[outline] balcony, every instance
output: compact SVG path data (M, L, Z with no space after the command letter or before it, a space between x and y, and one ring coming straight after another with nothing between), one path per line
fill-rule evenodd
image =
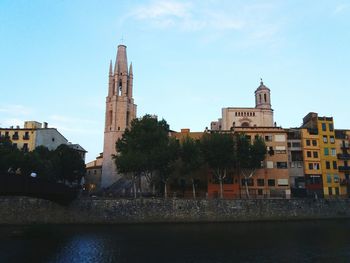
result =
M341 144L341 148L346 150L349 149L349 143L348 142L344 142L342 143Z
M350 172L350 166L338 166L339 173L340 172Z
M340 160L350 160L350 154L345 153L343 154L337 154L337 158Z
M18 140L19 138L18 134L14 134L13 136L12 134L12 140Z
M23 135L23 140L29 140L30 139L29 135Z
M341 179L340 181L340 185L342 186L346 186L349 185L349 180L345 179Z

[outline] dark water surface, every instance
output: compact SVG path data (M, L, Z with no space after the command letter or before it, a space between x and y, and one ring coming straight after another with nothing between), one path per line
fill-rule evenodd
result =
M151 225L60 225L28 226L22 227L14 226L0 226L0 262L144 262L186 262L190 263L201 262L341 262L350 262L350 220L331 220L327 221L279 222L247 223L204 224L173 224Z

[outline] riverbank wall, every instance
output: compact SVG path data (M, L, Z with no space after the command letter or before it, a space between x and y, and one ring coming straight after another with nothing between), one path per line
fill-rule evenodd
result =
M236 200L213 200L157 199L78 199L68 206L62 206L46 200L24 197L0 197L0 224L115 224L138 223L154 223L227 222L262 221L285 220L326 219L343 218L350 218L350 199L329 200L323 199L266 199Z

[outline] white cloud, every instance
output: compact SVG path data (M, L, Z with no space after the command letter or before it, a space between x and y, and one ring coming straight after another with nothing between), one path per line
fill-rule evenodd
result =
M243 27L245 23L241 20L231 14L227 14L210 9L202 8L200 4L195 5L191 2L187 2L185 3L177 1L154 1L147 5L143 5L136 8L136 10L130 13L129 16L137 20L145 21L150 23L154 26L161 28L166 28L177 27L184 31L195 31L207 28L219 30L239 29Z
M241 34L240 38L242 42L257 41L252 44L259 44L259 41L268 43L277 42L273 40L281 31L282 25L277 12L279 5L268 3L250 3L230 1L228 2L224 1L194 0L185 2L177 0L165 1L158 0L139 5L136 10L129 13L128 17L151 27L163 29L173 29L188 32L202 31L206 34L202 36L204 43L216 41L223 36L223 33L230 32Z
M12 126L18 126L23 127L24 123L24 120L16 118L8 118L10 119L5 119L0 122L0 127L4 128L8 128Z
M52 115L50 116L49 117L49 127L53 127L58 129L60 131L72 133L83 134L93 134L98 135L96 134L101 134L101 129L98 129L98 124L96 121L89 119L83 119L74 117L70 117L59 115Z
M349 9L350 9L350 4L341 4L337 6L336 7L333 13L334 15L335 13L335 15L343 12Z
M138 19L142 20L147 19L164 19L168 20L167 17L172 17L183 18L189 15L189 9L191 8L191 4L189 3L182 3L174 1L154 1L149 5L141 6L137 8L136 9L132 14L132 15Z
M3 113L13 115L28 115L32 113L34 111L30 108L22 105L12 104L8 104L10 105L4 105L0 106L0 112Z

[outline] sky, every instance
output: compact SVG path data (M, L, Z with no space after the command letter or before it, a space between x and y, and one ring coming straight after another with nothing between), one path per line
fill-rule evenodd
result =
M127 45L128 61L133 63L134 79L134 97L139 117L147 113L154 114L168 122L172 130L178 131L182 128L189 128L193 131L201 131L210 126L210 122L220 118L222 107L254 107L254 91L259 85L260 77L270 89L275 121L284 128L300 126L304 116L311 111L317 112L322 116L333 116L336 128L350 129L349 117L350 29L350 0L191 0L143 0L137 1L123 0L105 1L94 0L41 0L0 0L0 127L23 126L25 120L44 121L59 131L72 143L78 143L88 151L86 161L92 161L103 149L105 99L107 95L109 60L114 63L118 44Z

